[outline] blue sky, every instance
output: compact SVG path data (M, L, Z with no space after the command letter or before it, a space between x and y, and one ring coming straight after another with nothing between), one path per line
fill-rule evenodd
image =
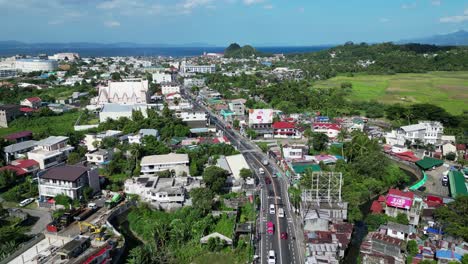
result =
M3 26L0 40L16 40L30 42L122 42L178 44L200 42L221 46L225 46L232 42L257 45L310 45L343 43L349 40L371 42L392 41L452 32L461 29L468 29L468 2L459 0L321 0L135 0L0 0L0 22Z

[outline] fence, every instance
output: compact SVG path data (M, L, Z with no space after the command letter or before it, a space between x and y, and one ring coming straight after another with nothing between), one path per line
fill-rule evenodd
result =
M44 239L45 239L45 235L42 233L39 234L30 240L24 243L14 252L1 261L0 260L0 264L4 264L8 263L14 259L19 256L32 247Z

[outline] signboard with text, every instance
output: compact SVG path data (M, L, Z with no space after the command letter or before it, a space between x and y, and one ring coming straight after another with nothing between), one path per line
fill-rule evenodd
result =
M392 195L388 195L386 200L386 204L389 206L400 208L409 209L412 205L412 199L404 197L396 196Z
M249 123L250 125L255 124L271 124L273 121L273 113L274 113L273 109L249 109Z

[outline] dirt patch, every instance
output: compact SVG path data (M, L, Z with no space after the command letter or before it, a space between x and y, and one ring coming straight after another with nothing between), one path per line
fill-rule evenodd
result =
M405 92L410 91L410 90L396 86L393 86L389 87L385 90L388 92Z
M437 87L449 93L449 98L456 99L461 99L459 98L468 99L468 86L464 86L446 85L441 85Z

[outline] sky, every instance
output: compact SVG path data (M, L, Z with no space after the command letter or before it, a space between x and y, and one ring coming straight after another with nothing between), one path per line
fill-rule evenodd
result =
M26 42L98 42L105 43L120 42L176 44L199 43L221 46L234 42L259 46L266 45L304 45L340 44L347 41L362 42L372 42L393 41L448 33L463 29L468 30L468 1L458 0L260 0L19 0L0 0L0 23L3 25L0 40L14 40Z

